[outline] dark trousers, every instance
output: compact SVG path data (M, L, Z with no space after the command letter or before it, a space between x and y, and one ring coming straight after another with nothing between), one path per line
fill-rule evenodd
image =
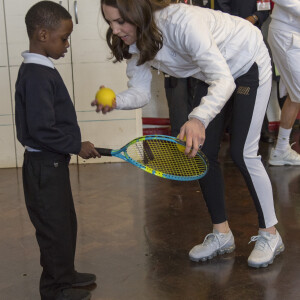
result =
M198 80L192 77L186 78L177 78L169 76L166 76L164 84L166 96L168 104L169 111L169 115L171 127L171 135L176 137L179 133L180 129L183 125L188 119L188 115L191 111L193 107L194 98Z
M65 288L71 287L71 282L74 271L74 260L76 244L77 228L77 222L71 189L68 164L71 156L47 152L28 152L26 151L24 155L23 172L23 183L26 206L32 223L35 227L37 240L40 250L40 263L43 269L40 281L40 292L42 300L54 300L59 291Z

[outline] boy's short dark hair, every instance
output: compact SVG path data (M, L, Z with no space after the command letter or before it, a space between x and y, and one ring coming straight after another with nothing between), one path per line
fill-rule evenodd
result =
M38 28L55 29L60 24L61 20L71 19L72 17L68 11L62 6L54 2L50 1L40 1L31 7L25 16L25 20L27 31L29 38L32 38L34 31Z

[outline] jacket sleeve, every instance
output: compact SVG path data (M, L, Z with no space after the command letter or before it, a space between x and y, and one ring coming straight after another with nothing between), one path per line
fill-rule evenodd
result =
M265 21L266 21L270 14L270 11L268 10L264 11L257 11L252 14L256 15L258 18L258 22L259 23L255 24L256 25L260 28Z
M145 63L139 66L136 65L138 60L138 54L133 54L132 58L127 61L127 67L126 72L129 80L127 84L128 85L128 89L116 95L116 99L117 109L128 110L133 109L140 108L148 104L151 98L151 83L152 77L151 68L149 63Z
M221 10L223 12L231 14L231 0L215 0L215 9L217 10Z
M299 0L273 0L274 3L279 5L281 8L285 10L289 13L297 17L300 17L300 5Z
M173 38L171 37L174 42L179 44L184 53L198 68L197 69L205 76L205 81L209 86L207 95L202 98L199 106L197 107L190 113L189 118L197 118L207 127L210 122L221 110L232 94L235 88L234 80L228 65L225 59L221 53L207 25L207 22L199 20L198 14L195 16L189 16L187 22L183 22L179 25L174 25L173 32Z

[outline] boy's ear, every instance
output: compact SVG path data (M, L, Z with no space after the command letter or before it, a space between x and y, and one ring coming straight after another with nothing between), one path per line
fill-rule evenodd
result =
M49 30L48 30L44 28L40 28L39 30L38 28L37 37L40 42L43 42L47 40L49 36Z

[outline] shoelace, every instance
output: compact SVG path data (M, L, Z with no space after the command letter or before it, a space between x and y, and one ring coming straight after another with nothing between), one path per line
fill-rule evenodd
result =
M257 241L256 245L255 243L255 248L259 250L264 250L265 246L268 245L269 247L268 240L268 239L260 235L256 235L258 236L252 236L248 244L252 243L250 242L255 242Z
M210 233L208 234L207 234L203 242L203 245L207 245L211 246L212 244L216 243L216 241L220 244L219 240L216 234L214 233ZM212 239L207 239L210 237L212 237Z

